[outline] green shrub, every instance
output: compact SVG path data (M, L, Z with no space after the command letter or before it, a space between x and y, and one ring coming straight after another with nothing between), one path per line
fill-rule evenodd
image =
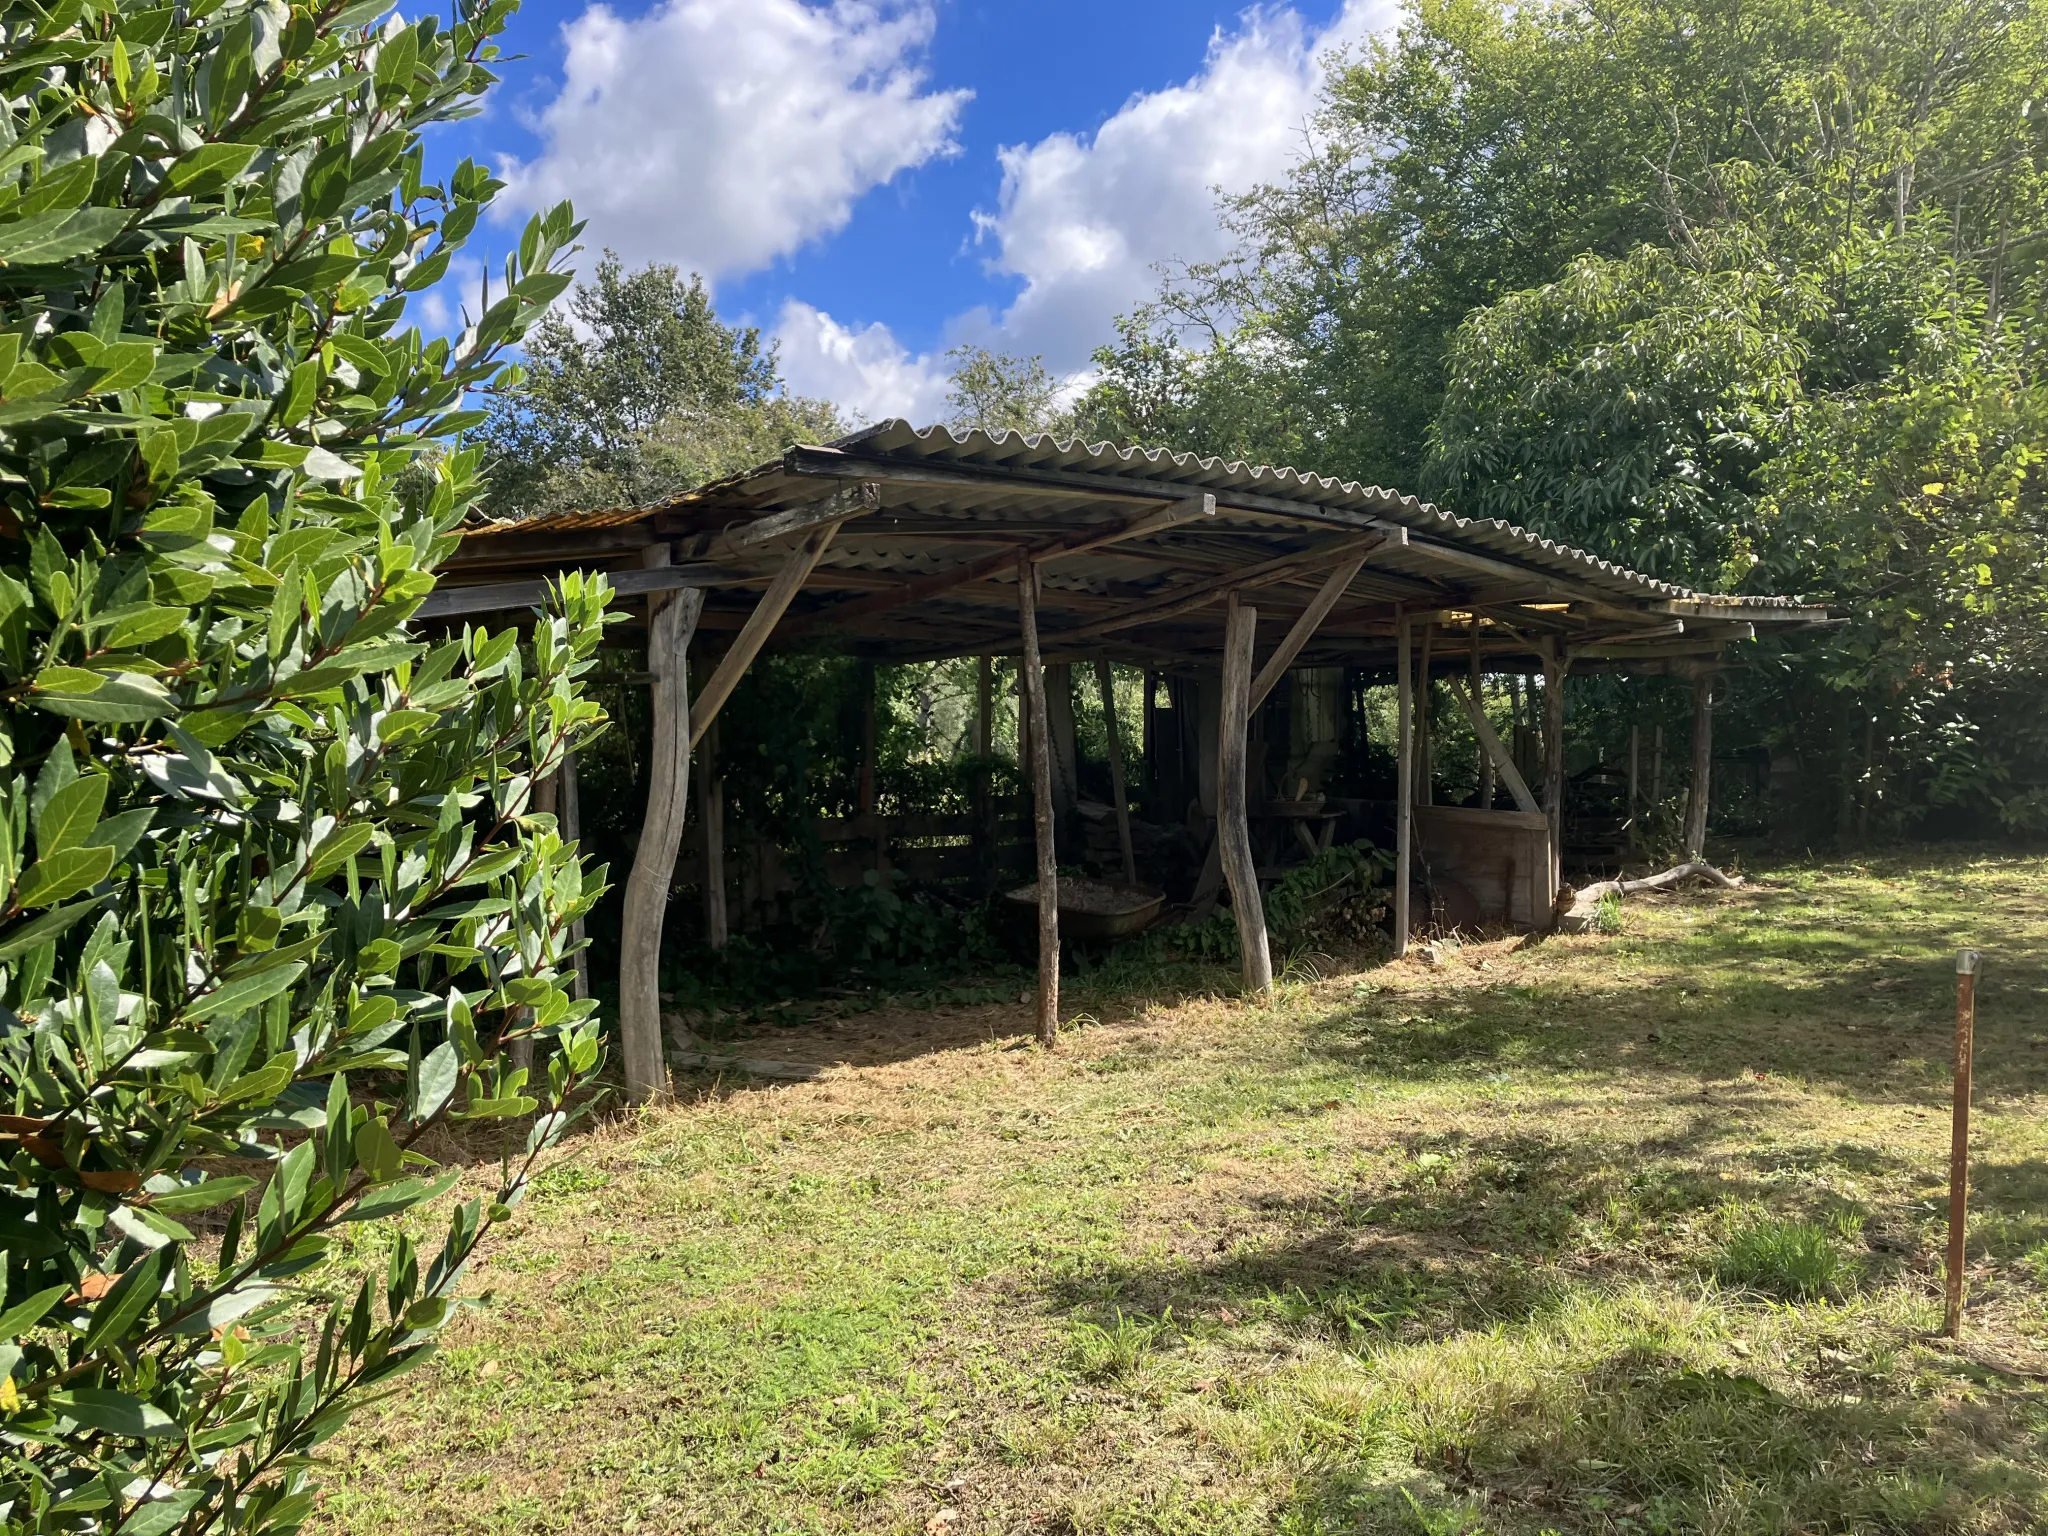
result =
M1715 1257L1714 1274L1722 1283L1758 1291L1788 1300L1815 1300L1838 1294L1849 1272L1849 1263L1830 1229L1812 1222L1760 1216L1744 1219L1729 1232Z
M498 184L467 162L441 187L424 182L421 130L472 109L511 2L463 3L454 22L383 20L381 4L23 0L0 12L0 675L0 1149L10 1179L0 1195L0 1521L14 1531L290 1532L310 1517L309 1457L351 1410L429 1354L467 1262L572 1116L601 1054L596 1020L557 983L564 932L602 887L530 805L530 786L601 722L577 687L604 627L605 585L572 578L530 635L474 630L433 643L408 627L479 492L475 453L442 442L470 422L461 397L500 378L499 357L567 282L550 269L576 234L566 207L530 223L500 286L458 342L399 328L407 293L438 281ZM416 1252L407 1220L378 1275L336 1277L324 1254L340 1223L393 1220L450 1188L421 1150L431 1129L538 1112L491 1197L458 1205L437 1248ZM508 1040L550 1046L540 1080L508 1065Z

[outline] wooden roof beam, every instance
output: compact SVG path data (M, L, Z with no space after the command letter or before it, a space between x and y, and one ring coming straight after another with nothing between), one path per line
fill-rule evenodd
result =
M1009 546L999 552L948 571L902 583L894 589L808 615L786 628L792 637L828 628L839 628L893 608L918 602L1012 570L1021 552L1038 565L1094 550L1123 540L1148 536L1192 519L1215 516L1216 502L1212 495L1177 496L1169 506L1157 507L1158 498L1147 498L1156 509L1107 530L1095 530L1033 547Z
M1157 596L1074 628L1048 636L1048 643L1062 646L1178 615L1205 606L1231 592L1272 584L1305 566L1353 555L1365 556L1385 544L1399 542L1392 535L1405 535L1405 529L1373 533L1284 555L1228 572L1171 587Z

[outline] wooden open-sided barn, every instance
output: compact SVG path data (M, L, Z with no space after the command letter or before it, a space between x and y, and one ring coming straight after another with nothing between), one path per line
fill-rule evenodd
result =
M1201 702L1196 767L1215 829L1205 882L1227 886L1253 990L1272 984L1259 884L1249 834L1247 724L1282 680L1332 666L1385 669L1399 684L1394 942L1405 949L1411 929L1409 869L1419 815L1443 856L1459 861L1506 919L1542 923L1558 886L1564 765L1561 681L1568 670L1675 674L1695 679L1696 723L1687 848L1704 840L1712 676L1729 644L1825 621L1823 611L1787 598L1713 595L1682 589L1498 522L1471 522L1390 490L1216 459L890 422L653 506L472 526L421 617L447 619L538 605L549 580L570 569L605 570L621 601L644 611L655 740L649 804L627 890L621 948L621 1027L629 1092L640 1099L665 1091L656 959L689 803L689 764L745 670L767 648L822 645L885 663L1019 655L1041 921L1039 1027L1048 1041L1057 1022L1056 775L1063 758L1043 681L1047 669L1094 665L1106 691L1109 661L1192 680ZM1417 807L1417 673L1447 679L1485 752L1479 807ZM1529 785L1465 683L1486 673L1540 674L1546 719L1540 783ZM1114 710L1111 741L1125 874L1134 875ZM686 665L693 644L709 673L692 695ZM1517 808L1493 811L1495 775ZM699 794L699 818L716 822L716 796Z

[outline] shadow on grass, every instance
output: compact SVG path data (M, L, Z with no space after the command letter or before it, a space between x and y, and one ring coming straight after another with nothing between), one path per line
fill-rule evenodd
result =
M1205 1421L1219 1441L1236 1433L1276 1435L1299 1467L1279 1530L1310 1532L1464 1533L1777 1531L2000 1532L2036 1529L2048 1489L2040 1448L2048 1396L2033 1390L1975 1399L1929 1391L1896 1361L1904 1336L1880 1337L1850 1312L1756 1313L1813 1334L1796 1393L1756 1379L1733 1354L1697 1347L1698 1299L1712 1272L1713 1213L1731 1204L1780 1207L1799 1199L1744 1162L1685 1167L1685 1159L1719 1136L1717 1116L1702 1113L1640 1157L1539 1130L1408 1136L1397 1172L1371 1185L1336 1180L1313 1192L1248 1201L1277 1239L1200 1258L1088 1264L1050 1277L1043 1299L1075 1329L1139 1321L1244 1361L1229 1405L1202 1411L1262 1427L1238 1431ZM1985 1168L1984 1201L2018 1210L2039 1195L2048 1167L2034 1161ZM1630 1248L1630 1238L1680 1222L1704 1236L1699 1253ZM1272 1347L1274 1332L1341 1350L1355 1365L1318 1365L1315 1349ZM1877 1284L1897 1261L1876 1250L1854 1255L1864 1285ZM1886 1166L1885 1154L1849 1144L1822 1155L1846 1164Z
M1621 1342L1526 1376L1495 1355L1487 1378L1463 1382L1410 1372L1375 1393L1388 1430L1381 1448L1405 1451L1416 1472L1390 1479L1386 1466L1331 1464L1306 1468L1287 1500L1292 1529L1433 1536L1518 1532L1892 1532L2018 1532L2034 1530L2048 1484L2025 1426L1981 1409L1900 1395L1787 1395L1741 1370L1699 1367L1655 1345Z

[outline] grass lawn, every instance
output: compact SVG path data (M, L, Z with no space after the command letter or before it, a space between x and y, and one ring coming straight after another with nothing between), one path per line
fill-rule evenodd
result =
M1269 1008L1214 995L1153 999L1096 987L1055 1054L1028 1046L1022 1006L900 1012L767 1031L748 1054L846 1064L817 1082L774 1087L701 1084L688 1104L594 1129L543 1183L471 1288L492 1300L454 1325L443 1354L336 1444L322 1515L326 1532L1500 1533L2048 1531L2048 859L1929 855L1767 870L1749 891L1630 900L1620 935L1494 944L1286 985ZM1955 947L1983 947L1970 1321L1961 1348L1939 1341Z

